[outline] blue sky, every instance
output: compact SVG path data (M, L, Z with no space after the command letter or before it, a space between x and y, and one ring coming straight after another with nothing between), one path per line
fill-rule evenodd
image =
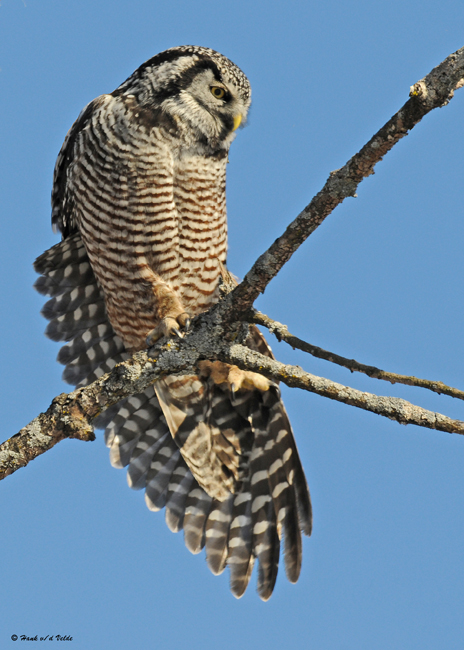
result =
M111 468L101 434L93 444L67 440L0 484L2 576L0 590L0 647L14 646L11 635L72 635L72 648L191 648L195 650L301 647L318 650L462 649L464 634L464 471L464 440L459 436L406 426L319 397L283 388L283 392L311 490L314 510L314 534L304 541L304 566L298 585L290 585L281 571L273 598L262 604L252 586L239 602L229 594L227 573L212 577L202 556L192 556L184 547L182 535L169 532L161 514L149 513L140 494L128 489L123 471ZM68 390L55 359L59 346L43 337L45 322L38 313L44 300L33 291L32 260L58 240L51 232L49 200L54 162L68 128L88 101L115 88L146 59L171 46L190 43L208 46L223 52L246 72L254 89L250 121L232 146L228 171L229 268L240 277L321 187L332 170L341 167L407 99L410 86L463 44L464 5L455 0L310 2L146 0L2 0L0 7L0 263L2 267L1 372L2 432L5 440L47 407L56 394ZM311 237L269 287L256 305L306 340L346 356L393 371L439 380L463 388L464 266L462 185L464 176L463 131L464 93L462 89L447 107L434 111L394 148L359 189L358 198L345 201ZM366 379L271 341L278 358L358 389L402 397L463 420L463 405L446 397Z

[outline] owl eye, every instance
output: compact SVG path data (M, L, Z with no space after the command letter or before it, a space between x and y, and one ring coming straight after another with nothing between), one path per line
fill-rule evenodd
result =
M222 87L214 86L212 87L211 88L211 92L215 98L220 99L224 98L224 97L226 93L225 91Z

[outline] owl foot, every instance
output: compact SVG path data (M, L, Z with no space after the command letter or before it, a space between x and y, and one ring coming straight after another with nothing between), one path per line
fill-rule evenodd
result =
M176 336L180 338L184 336L180 329L181 327L186 333L189 329L190 325L190 317L188 313L184 312L179 315L175 318L169 316L162 319L159 323L147 336L146 341L147 346L151 346L158 340L163 337L167 337L170 338Z
M262 392L267 391L272 383L267 378L257 373L250 371L243 371L236 366L217 361L212 362L206 360L199 362L200 375L204 377L210 377L214 383L228 388L233 396L240 390L252 390L257 389Z

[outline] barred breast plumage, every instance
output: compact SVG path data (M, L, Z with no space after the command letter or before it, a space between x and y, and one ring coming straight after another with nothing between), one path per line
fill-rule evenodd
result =
M147 344L145 339L171 335L185 326L189 318L207 309L218 300L219 280L226 272L227 232L225 190L227 154L238 125L246 120L251 94L247 78L232 62L211 49L187 46L165 51L146 62L113 93L96 98L82 112L68 134L57 161L52 195L53 223L64 239L37 259L35 268L41 275L35 287L51 298L42 310L49 322L46 334L56 341L66 341L57 358L65 365L64 378L72 384L86 385ZM290 581L297 581L301 564L301 532L311 533L311 508L309 494L288 418L277 385L254 373L246 373L225 364L204 361L197 375L168 377L105 412L96 424L104 429L112 465L128 468L128 482L135 489L144 488L148 507L155 511L165 506L167 524L174 532L183 528L187 547L195 553L205 547L209 567L217 574L229 565L232 593L241 597L248 583L255 558L259 562L258 591L263 600L271 596L277 573L281 537L285 542L285 566ZM246 344L270 356L271 352L258 330L252 327Z

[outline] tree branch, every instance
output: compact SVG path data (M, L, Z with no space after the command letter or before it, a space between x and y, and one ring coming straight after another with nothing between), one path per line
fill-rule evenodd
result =
M91 384L67 394L62 394L55 398L46 412L41 414L15 435L0 446L0 480L24 466L65 438L74 438L87 441L95 439L92 422L102 411L128 396L141 392L163 375L192 369L185 352L172 355L170 350L171 344L167 343L164 354L156 360L149 360L146 352L136 353L131 359L116 366L112 371Z
M398 112L371 138L367 144L340 169L332 172L323 188L274 243L257 260L243 280L229 296L230 306L227 317L230 321L237 320L251 307L256 299L304 241L308 238L332 211L347 197L356 197L356 189L363 179L374 173L374 167L393 147L402 138L429 112L435 108L445 106L454 95L454 91L464 85L464 46L448 57L425 77L410 88L410 98Z
M415 424L422 427L439 430L444 432L464 434L464 422L451 419L439 413L429 411L400 398L380 396L354 389L311 374L303 370L298 366L287 365L253 351L245 346L234 344L221 359L242 368L262 374L275 381L280 381L291 387L297 387L340 402L378 414L403 424Z
M193 372L201 359L217 359L263 374L272 379L386 416L404 424L409 423L450 432L464 433L464 423L413 405L401 399L377 396L361 392L309 374L294 366L288 366L252 351L241 344L249 329L244 317L258 296L296 250L346 196L354 196L359 183L373 172L375 164L431 110L448 103L456 89L464 85L464 47L450 56L411 88L410 98L397 114L341 169L331 173L324 187L286 230L256 262L241 283L208 312L197 317L194 321L192 330L183 341L171 341L155 348L155 358L150 358L147 352L140 352L89 386L55 398L46 413L40 415L18 433L0 446L0 479L19 469L66 437L94 440L92 424L101 411L130 395L140 393L164 375Z
M258 311L253 310L249 317L250 322L266 327L279 341L284 341L294 349L298 349L308 353L318 358L323 359L346 368L353 372L359 372L376 379L387 381L393 384L397 383L424 388L439 394L444 394L464 401L464 391L449 386L440 381L428 380L385 371L378 368L360 363L353 359L346 358L308 343L289 333L287 326L271 319L266 315Z

